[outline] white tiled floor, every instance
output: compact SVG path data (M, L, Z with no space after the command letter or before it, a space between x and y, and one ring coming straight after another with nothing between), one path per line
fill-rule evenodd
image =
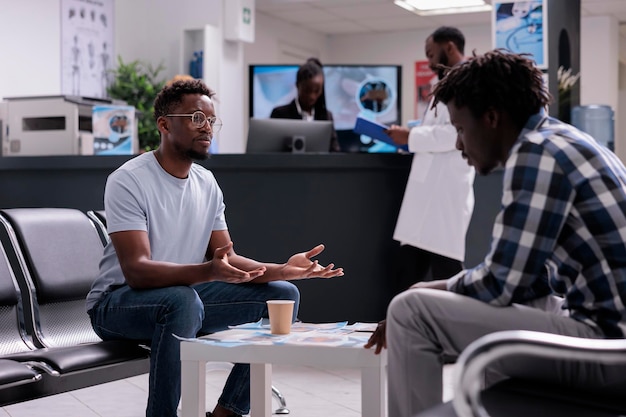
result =
M326 369L310 367L273 366L273 383L285 398L291 417L317 417L321 416L348 417L360 417L360 375L357 369ZM3 407L0 410L0 417L141 417L145 415L145 405L147 397L147 374L135 377L44 398ZM207 373L207 410L211 410L215 404L227 375L227 371L223 369L210 369ZM444 399L448 399L452 396L450 383L452 367L447 365L444 370ZM275 410L278 404L275 400L273 404Z

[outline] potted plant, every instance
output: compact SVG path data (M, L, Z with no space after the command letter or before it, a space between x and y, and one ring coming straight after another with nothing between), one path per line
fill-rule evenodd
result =
M565 69L563 66L559 66L557 71L558 91L558 119L566 123L571 123L571 95L573 87L578 81L580 77L580 73L576 74L572 74L572 68Z
M115 99L123 100L129 105L134 106L137 112L137 120L139 148L140 152L149 151L157 148L160 143L160 136L153 117L153 106L155 97L164 85L164 81L158 79L159 73L164 69L163 65L153 68L151 64L137 60L127 63L123 62L122 58L118 56L118 68L112 71L113 79L107 90L108 95Z

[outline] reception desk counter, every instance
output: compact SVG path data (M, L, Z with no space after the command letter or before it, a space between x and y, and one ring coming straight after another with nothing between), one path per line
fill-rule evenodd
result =
M327 248L319 257L321 264L332 262L345 269L345 276L328 280L319 279L296 281L302 295L300 317L304 321L376 321L384 317L387 304L396 291L391 273L393 257L398 244L391 239L411 163L411 156L396 154L238 154L234 155L216 155L201 163L214 173L224 193L227 221L237 252L260 260L282 262L295 252L307 250L322 242ZM103 208L103 191L107 175L131 157L125 156L69 156L65 157L0 157L0 207L71 207L85 211ZM467 265L477 263L486 253L493 217L499 205L501 177L498 173L478 178L475 185L477 205L468 237Z

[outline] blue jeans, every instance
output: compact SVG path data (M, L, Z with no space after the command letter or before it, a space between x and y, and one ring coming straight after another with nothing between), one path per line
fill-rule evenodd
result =
M144 341L151 346L148 402L146 412L146 417L176 417L181 388L180 342L172 334L187 338L223 330L229 326L256 321L267 316L266 299L295 299L293 320L298 316L299 292L295 285L284 281L277 281L266 284L229 284L221 282L212 282L193 285L141 290L135 290L125 285L106 294L89 312L94 330L103 340L126 339ZM226 382L218 404L238 414L248 414L250 405L249 364L235 364Z

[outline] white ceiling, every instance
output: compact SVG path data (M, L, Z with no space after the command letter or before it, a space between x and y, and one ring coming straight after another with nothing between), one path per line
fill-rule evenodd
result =
M483 12L423 17L418 16L395 5L392 0L256 0L256 11L320 33L331 35L340 34L396 31L435 28L442 25L459 26L490 24L491 18L491 12ZM582 16L607 15L613 15L622 23L620 26L622 34L626 37L626 0L581 0L581 12Z

